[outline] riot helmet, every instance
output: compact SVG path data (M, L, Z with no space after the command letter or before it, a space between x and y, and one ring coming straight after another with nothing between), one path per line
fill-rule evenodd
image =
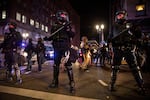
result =
M32 41L32 38L29 38L29 43L33 42Z
M115 22L120 23L121 24L125 22L127 17L127 13L126 10L122 9L124 10L120 10L116 12L115 17Z
M42 41L43 41L41 37L39 38L38 39L38 43L42 43Z
M9 22L11 23L8 23L8 25L10 32L15 31L15 30L17 26L17 24L13 22Z
M4 29L4 33L8 33L14 31L15 31L16 27L17 27L16 23L12 22L8 23L7 23Z
M62 10L58 10L60 11L57 11L56 16L57 20L61 22L69 22L69 17L67 12Z

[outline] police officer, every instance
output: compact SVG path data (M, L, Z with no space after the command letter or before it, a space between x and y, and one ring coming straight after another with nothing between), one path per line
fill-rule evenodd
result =
M24 51L27 52L28 56L27 54L27 61L28 65L27 63L27 68L25 74L31 73L32 65L32 59L31 61L32 56L35 51L34 52L35 48L32 42L32 38L29 38L29 42L28 42L27 46L26 46Z
M53 41L52 43L54 48L54 60L53 77L52 84L49 85L49 87L53 88L57 88L59 83L58 76L59 78L59 67L61 62L61 58L67 56L68 56L68 55L70 51L71 45L71 41L74 35L74 33L71 28L69 20L68 13L66 11L60 10L56 13L56 18L57 20L55 24L52 28L51 31L53 35L47 38L43 38L46 40ZM70 56L68 60L65 64L65 68L66 67L69 79L70 92L74 92L75 89L74 88L75 83L74 82L73 73L72 64L71 64L72 62L70 60ZM56 34L53 34L54 33Z
M3 52L5 55L5 66L7 66L7 78L10 80L14 79L12 77L12 68L14 68L17 79L17 83L22 83L22 80L20 74L20 69L18 64L19 62L20 50L22 49L20 48L22 41L22 37L19 31L18 33L16 30L16 25L17 27L16 23L12 22L11 21L8 25L9 32L6 32L4 36L4 40L1 46L2 50L3 48Z
M117 77L117 74L119 70L119 66L121 65L121 61L124 56L126 60L138 85L139 89L139 92L143 94L145 93L144 88L144 84L140 69L138 65L137 64L137 60L135 55L135 51L139 43L138 42L138 41L141 37L141 32L140 28L135 25L131 23L128 23L126 19L127 15L127 14L126 10L121 10L116 13L115 25L114 23L113 27L113 31L111 35L110 33L109 41L112 43L114 55L112 67L111 80L109 88L110 91L114 91L115 90L114 88Z
M42 38L38 38L38 42L36 46L37 59L38 65L38 71L41 72L42 72L42 64L44 63L45 57L45 49L46 49L44 44Z

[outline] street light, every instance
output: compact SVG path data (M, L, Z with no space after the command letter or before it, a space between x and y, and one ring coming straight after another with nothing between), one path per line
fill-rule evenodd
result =
M22 35L25 42L25 46L27 44L26 41L29 36L29 33L23 33Z
M104 27L104 24L101 24L101 27L100 25L96 25L96 29L99 34L99 43L103 43L104 41L104 35L103 31ZM101 33L101 34L100 35L100 33ZM101 38L101 39L100 40L100 38Z
M98 34L99 34L99 45L100 43L100 32L101 30L99 25L96 25L96 29Z
M101 31L102 37L101 41L103 44L104 40L104 31L103 33L104 26L105 25L101 24Z
M23 33L22 35L25 40L26 40L29 35L28 33Z

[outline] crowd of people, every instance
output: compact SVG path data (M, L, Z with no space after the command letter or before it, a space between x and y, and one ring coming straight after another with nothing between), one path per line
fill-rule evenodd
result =
M111 65L112 61L112 58L113 54L111 48L109 48L106 44L102 44L98 45L98 48L94 48L92 45L92 44L89 43L88 40L87 36L83 36L82 38L81 36L81 41L79 49L79 56L78 61L80 65L79 64L79 69L83 69L84 71L89 72L89 70L90 66L94 66L93 65L98 67L102 67L105 66L106 63L110 65Z

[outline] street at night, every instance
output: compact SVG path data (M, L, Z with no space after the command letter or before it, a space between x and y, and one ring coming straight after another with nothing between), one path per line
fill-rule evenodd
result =
M0 71L0 100L17 100L15 99L22 100L73 100L130 100L134 98L136 100L149 100L150 98L150 90L149 92L150 86L150 81L149 76L150 78L150 73L143 73L143 77L145 81L145 86L147 91L146 95L139 95L137 92L137 86L135 81L127 65L122 65L119 73L117 82L116 83L116 87L117 91L113 92L108 91L108 86L110 79L111 70L109 64L104 67L100 67L92 66L89 69L91 70L88 72L84 72L83 70L79 70L78 66L75 64L73 68L74 72L76 92L74 93L69 93L69 90L67 73L65 72L60 71L59 82L59 87L54 89L52 88L48 88L48 86L51 82L52 78L53 67L53 61L48 61L50 62L45 62L43 66L42 72L38 72L37 69L37 64L33 65L33 68L32 73L28 74L24 73L25 66L22 66L22 75L23 83L21 84L15 84L13 81L11 82L6 81L5 78L4 70L2 68Z
M140 100L150 100L150 24L150 0L89 0L85 1L73 0L1 0L0 3L0 100L133 100L131 99Z

